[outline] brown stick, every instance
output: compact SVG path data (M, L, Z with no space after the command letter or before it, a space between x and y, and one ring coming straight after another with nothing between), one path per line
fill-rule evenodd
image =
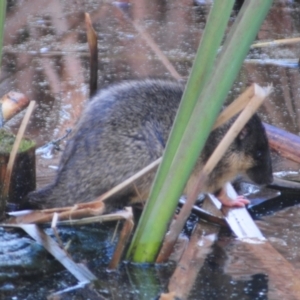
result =
M126 208L126 209L131 211L131 216L130 216L126 219L121 232L120 235L118 243L115 250L112 258L109 264L108 269L111 270L116 269L121 259L123 252L131 234L134 226L133 217L131 208Z

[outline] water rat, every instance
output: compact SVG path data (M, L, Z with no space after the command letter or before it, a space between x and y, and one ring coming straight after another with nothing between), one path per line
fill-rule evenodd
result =
M29 194L29 202L39 208L49 208L73 205L80 202L92 201L97 197L131 176L158 158L162 155L183 93L184 87L180 84L172 81L152 80L130 81L113 85L98 92L87 105L81 116L63 153L55 182L39 190ZM234 178L239 174L247 174L256 184L266 184L272 182L272 168L268 143L264 128L258 116L254 115L246 125L227 151L210 176L204 192L217 193L225 205L243 206L248 201L240 197L234 202L229 202L227 196L220 192L223 185ZM146 201L156 171L154 171L136 182L135 187L131 187L117 195L105 200L106 211L109 211L137 201ZM187 185L188 190L200 170L233 122L232 120L211 133Z

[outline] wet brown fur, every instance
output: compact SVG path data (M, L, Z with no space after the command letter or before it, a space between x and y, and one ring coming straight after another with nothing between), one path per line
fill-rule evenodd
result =
M36 207L45 208L67 206L82 202L92 201L98 196L107 191L131 176L161 156L165 147L170 130L174 120L184 87L176 82L156 80L147 80L143 81L131 81L111 86L99 92L87 105L67 145L62 157L55 182L44 188L29 194L29 202ZM269 183L272 179L272 171L268 143L264 129L259 118L255 115L248 123L240 134L235 140L210 176L204 192L216 192L227 182L232 180L239 174L248 174L253 181L260 184ZM146 200L155 174L154 170L135 183L135 187L131 186L121 193L110 198L105 201L107 209L111 210L138 201ZM186 189L190 188L200 170L233 122L229 122L211 133L202 154L197 163Z

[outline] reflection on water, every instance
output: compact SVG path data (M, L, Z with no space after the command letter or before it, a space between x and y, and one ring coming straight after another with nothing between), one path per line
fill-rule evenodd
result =
M4 56L0 79L0 95L12 89L20 91L39 103L28 130L28 135L40 145L63 136L66 129L73 127L88 96L88 70L89 64L83 17L83 12L89 12L98 35L99 59L98 85L102 87L116 81L127 79L151 77L173 78L150 48L141 33L137 31L137 24L141 25L153 39L183 78L188 76L212 1L135 0L110 3L106 1L86 0L71 1L53 0L35 0L25 1L17 0L9 2L4 43ZM297 134L300 132L300 90L299 70L286 65L245 63L241 72L229 96L233 98L252 82L256 82L262 85L272 84L275 90L261 109L264 119L273 124ZM268 280L266 274L258 273L249 275L244 282L223 273L225 250L218 246L209 257L197 280L197 287L193 290L191 299L225 299L229 294L231 299L267 299ZM298 254L299 242L297 231L299 207L295 206L262 219L259 223L265 235L270 238L275 247L298 268L299 262ZM276 39L300 36L300 1L276 1L261 30L258 35L257 40ZM13 238L18 241L12 253L16 253L15 266L6 265L1 290L20 291L15 281L8 280L7 276L30 282L30 276L26 279L15 269L19 263L25 271L31 268L20 251L29 252L37 259L46 254L41 249L37 250L35 245L24 235L16 237L16 232L3 230L0 234L0 242L8 245ZM64 282L63 278L70 277L65 271L61 273L51 270L46 257L43 275L44 279L34 285L25 288L28 295L39 288L41 296L47 294L52 289L57 290L73 284L72 279ZM119 299L117 295L119 286L113 283L122 281L125 289L129 286L133 289L124 294L124 299L150 299L132 287L141 286L140 282L134 286L134 266L123 265L118 276L108 281L107 295L114 295L114 299ZM261 60L272 59L300 59L300 44L287 45L251 49L248 58ZM52 160L38 159L38 184L43 185L50 181L54 171L47 166L57 164L59 153ZM154 285L165 287L169 268L156 270ZM93 253L94 257L91 263L98 272L97 276L110 278L97 265L97 255ZM79 247L76 251L82 254L78 259L91 261L89 255ZM14 130L19 126L21 116L7 124ZM300 168L294 164L285 164L279 163L277 169ZM101 294L105 297L105 288L101 286ZM61 285L49 283L56 280L60 281ZM232 18L237 14L234 10ZM10 292L10 296L17 295Z

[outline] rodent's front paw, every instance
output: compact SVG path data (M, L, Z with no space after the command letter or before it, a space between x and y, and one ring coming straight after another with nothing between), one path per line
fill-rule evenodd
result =
M237 198L236 199L232 199L230 198L226 195L223 194L218 197L218 198L221 203L225 206L230 207L246 207L244 206L250 203L251 202L247 199L242 195L237 196Z

